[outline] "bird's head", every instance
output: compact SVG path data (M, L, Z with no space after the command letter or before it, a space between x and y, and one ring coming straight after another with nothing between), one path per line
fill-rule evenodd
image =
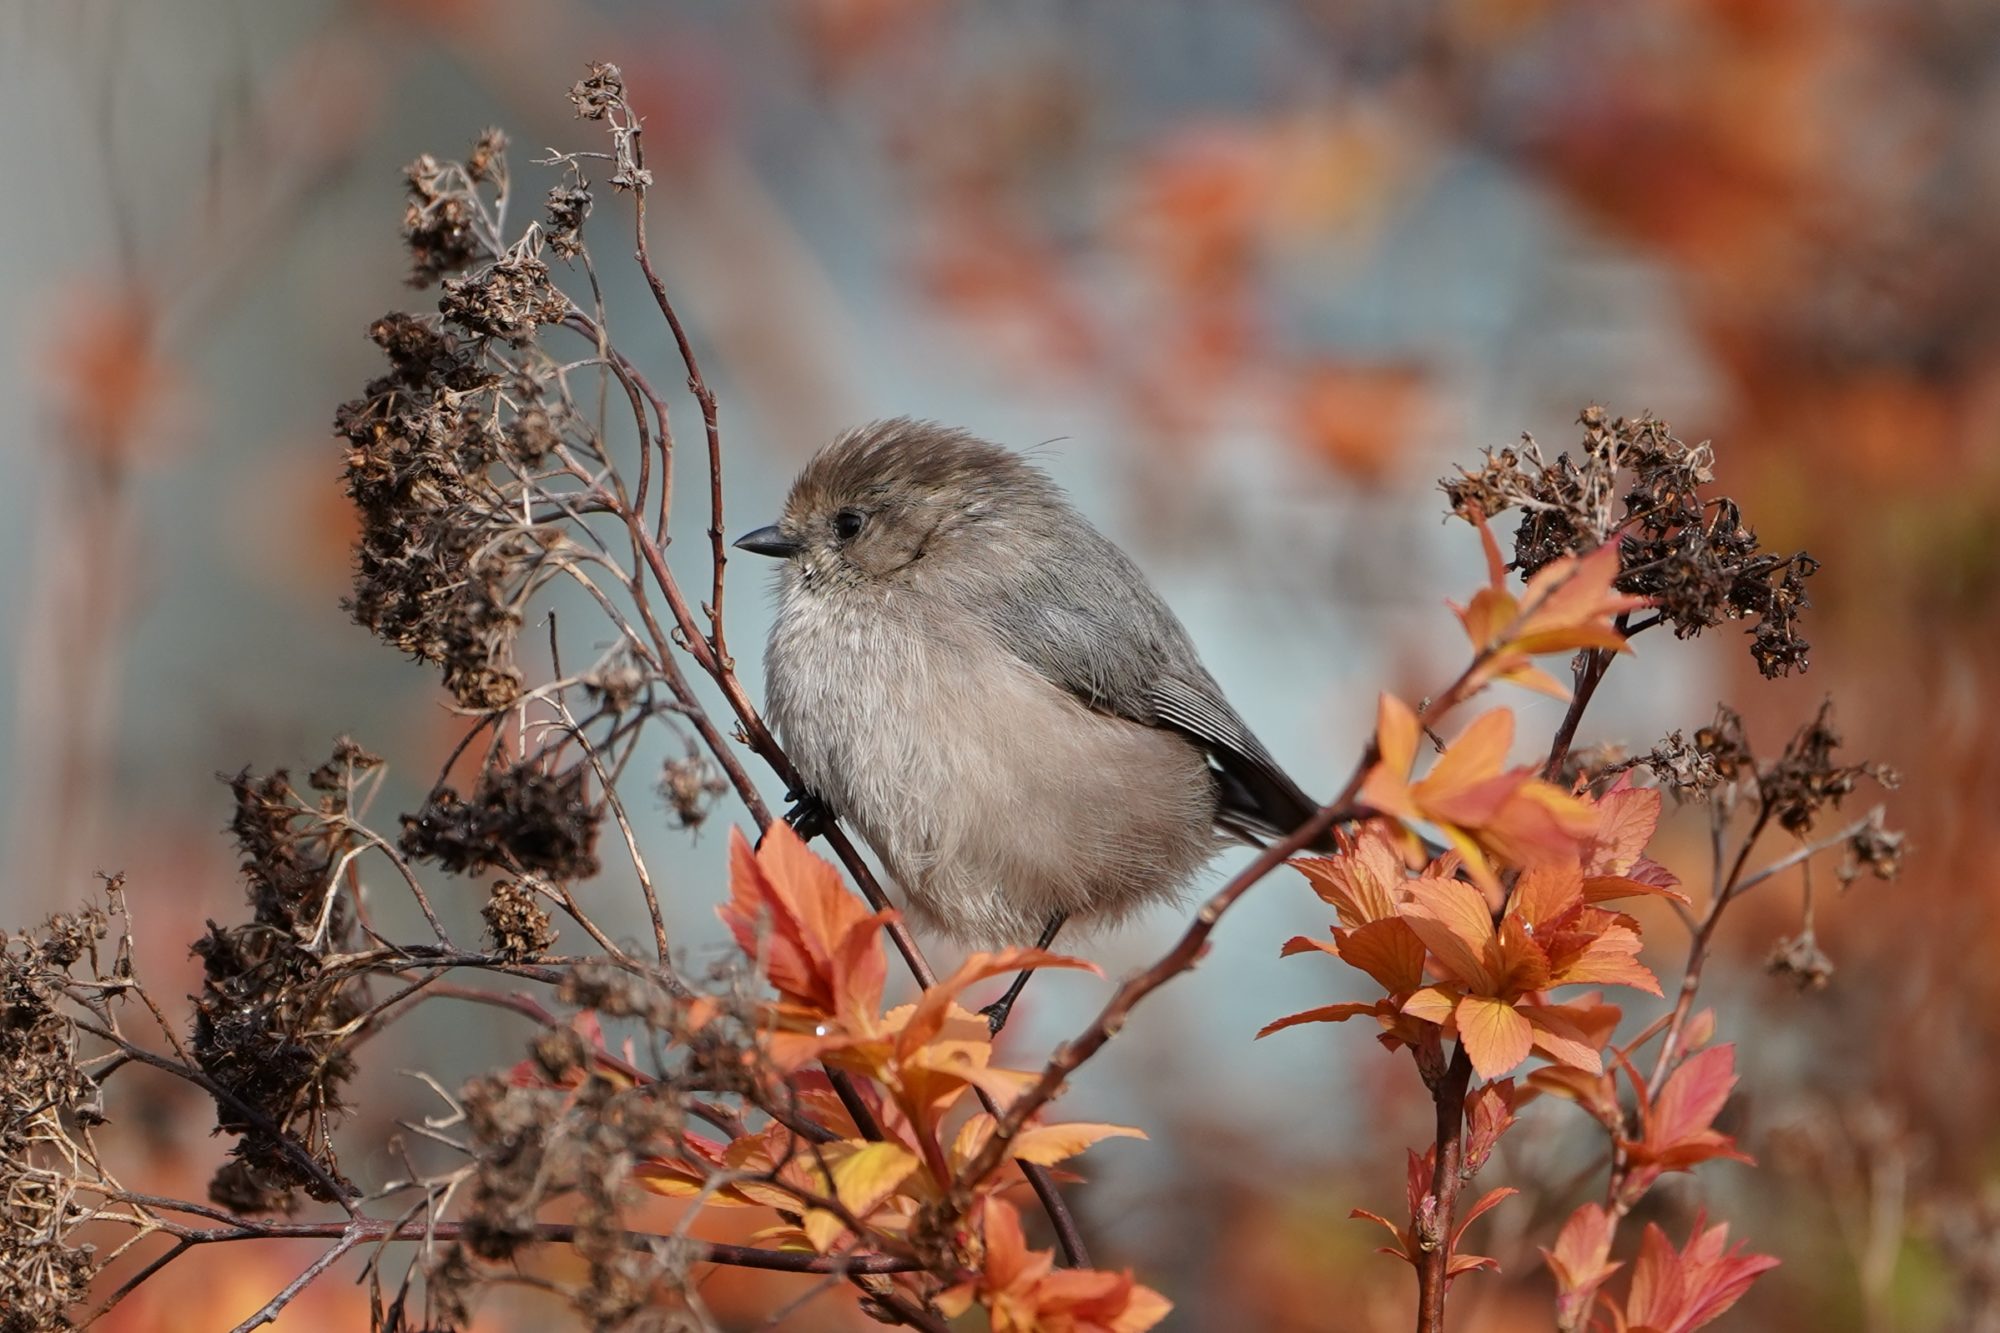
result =
M947 565L992 554L1024 520L1053 505L1067 512L1052 484L1039 471L1005 449L935 423L901 418L860 427L837 438L809 462L793 485L779 521L738 538L737 548L788 561L787 582L796 590L819 593L919 583L942 562Z

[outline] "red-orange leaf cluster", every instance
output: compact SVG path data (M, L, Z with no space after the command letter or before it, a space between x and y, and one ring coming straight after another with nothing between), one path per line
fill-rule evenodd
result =
M1535 776L1532 769L1505 766L1515 731L1512 711L1495 708L1474 721L1420 779L1413 777L1422 729L1417 715L1399 699L1384 693L1379 701L1377 739L1380 759L1367 774L1358 796L1363 804L1404 824L1428 823L1439 829L1464 859L1467 872L1489 891L1498 889L1494 860L1519 866L1538 858L1578 857L1580 844L1597 830L1597 815L1586 802ZM1416 847L1415 833L1407 833L1406 850Z
M987 1307L992 1333L1142 1333L1158 1324L1173 1306L1156 1292L1136 1282L1130 1271L1055 1270L1052 1252L1028 1250L1017 1210L1004 1200L989 1197L981 1203L977 1221L986 1249L980 1276L944 1291L936 1303L949 1318L964 1313L976 1300Z
M1424 1153L1408 1152L1406 1191L1411 1223L1402 1228L1381 1215L1361 1209L1351 1211L1351 1219L1372 1221L1388 1230L1395 1239L1395 1244L1378 1247L1377 1252L1400 1258L1414 1268L1421 1267L1426 1246L1421 1238L1422 1218L1435 1215L1436 1206L1429 1190L1435 1164L1435 1149L1427 1149ZM1448 1238L1447 1280L1477 1269L1499 1270L1499 1263L1491 1257L1458 1253L1458 1245L1472 1221L1518 1191L1510 1186L1489 1191L1464 1212Z
M1330 942L1299 936L1284 946L1285 955L1316 951L1332 954L1369 975L1386 993L1380 1000L1332 1005L1295 1014L1266 1026L1264 1034L1301 1023L1374 1016L1391 1048L1457 1038L1482 1076L1497 1079L1535 1053L1593 1076L1602 1074L1601 1051L1620 1013L1594 998L1555 1004L1546 993L1566 985L1622 985L1660 994L1659 983L1638 960L1641 942L1636 920L1597 904L1636 893L1678 895L1665 875L1641 856L1659 812L1658 793L1626 789L1595 803L1564 795L1577 811L1562 856L1525 861L1497 920L1484 891L1453 874L1455 859L1438 862L1412 877L1379 823L1342 842L1338 856L1295 863L1340 917Z
M1573 1213L1559 1234L1554 1250L1541 1250L1557 1284L1557 1327L1562 1330L1577 1330L1592 1307L1597 1291L1623 1264L1609 1258L1617 1224L1609 1212L1597 1203L1586 1203Z
M1772 1256L1744 1253L1743 1243L1728 1248L1728 1225L1705 1228L1705 1216L1697 1216L1686 1247L1677 1252L1659 1226L1648 1223L1624 1307L1604 1299L1604 1317L1592 1325L1600 1333L1690 1333L1720 1317L1742 1296L1757 1276L1778 1265Z
M880 931L894 913L871 911L848 891L837 872L780 822L754 853L739 833L733 838L731 895L719 911L739 947L776 993L758 1009L756 1064L745 1078L780 1080L775 1099L783 1104L764 1125L724 1142L684 1132L675 1152L639 1163L635 1175L646 1190L720 1205L763 1207L781 1216L757 1236L765 1244L826 1254L865 1248L903 1250L920 1210L951 1207L951 1191L995 1132L993 1116L966 1108L969 1092L982 1090L1004 1109L1037 1076L992 1064L992 1040L985 1020L957 1002L966 988L984 979L1030 968L1090 965L1034 949L978 953L912 1003L883 1010L887 968ZM1044 1124L1031 1120L1009 1140L1005 1169L972 1184L972 1227L957 1233L964 1273L953 1299L988 1303L995 1329L1131 1333L1151 1327L1169 1307L1128 1275L1089 1271L1053 1272L1050 1257L1024 1249L1018 1217L997 1193L1020 1181L1019 1163L1054 1165L1109 1137L1144 1137L1136 1129L1104 1124ZM845 1093L810 1064L815 1061L850 1079Z

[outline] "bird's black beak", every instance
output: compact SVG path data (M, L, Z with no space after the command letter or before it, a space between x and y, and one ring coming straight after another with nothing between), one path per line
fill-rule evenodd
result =
M802 548L801 543L786 536L777 525L770 525L751 532L734 541L735 547L757 554L777 558L789 558L798 554Z

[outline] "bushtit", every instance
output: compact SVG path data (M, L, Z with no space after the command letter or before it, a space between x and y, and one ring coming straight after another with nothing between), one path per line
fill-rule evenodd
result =
M1051 938L1064 919L1110 923L1151 901L1174 897L1230 836L1253 842L1288 835L1317 809L1232 710L1178 621L1128 558L1086 521L1042 472L1007 450L938 424L899 418L849 431L812 458L793 485L780 522L743 536L736 546L785 561L766 660L769 714L811 794L860 833L901 888L915 921L968 944L1018 944Z

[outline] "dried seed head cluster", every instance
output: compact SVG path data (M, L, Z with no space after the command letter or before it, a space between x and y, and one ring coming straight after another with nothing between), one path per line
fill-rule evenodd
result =
M444 279L439 309L446 321L478 337L499 339L519 347L531 340L540 325L559 322L569 313L569 299L552 285L549 267L539 254L542 239L536 232L495 261L464 277Z
M96 908L52 918L40 931L0 935L0 1193L8 1204L0 1228L0 1330L68 1329L67 1309L86 1296L100 1261L95 1249L78 1234L93 1210L74 1197L79 1180L94 1174L69 1127L102 1121L99 1087L81 1066L75 1025L64 1011L64 988L71 984L70 970L106 935L106 915Z
M616 64L592 63L585 78L574 84L568 97L580 118L602 122L609 128L613 142L614 173L609 180L616 190L650 187L653 177L643 166L638 145L639 121L626 100L621 70Z
M497 954L511 962L531 961L545 954L556 942L558 933L529 879L516 877L495 882L487 903L482 910L488 938Z
M1900 876L1904 851L1905 834L1899 830L1885 828L1885 813L1880 806L1871 811L1868 821L1849 838L1847 858L1839 871L1843 882L1850 883L1865 869L1878 879L1893 880Z
M444 666L446 684L467 707L503 707L518 697L521 676L513 655L520 617L515 608L524 563L502 525L496 533L482 518L489 508L485 475L502 445L484 402L498 381L471 347L414 315L389 315L371 327L371 337L389 354L391 372L369 383L363 397L342 407L335 426L349 442L345 483L362 519L350 609L360 624L408 653Z
M690 743L685 756L664 762L658 788L678 828L696 829L706 820L714 802L729 791L729 786L713 764Z
M1766 969L1774 975L1788 979L1802 992L1824 989L1829 983L1836 969L1832 958L1820 947L1814 934L1809 929L1796 936L1782 938L1774 946L1766 961Z
M606 961L579 963L566 974L557 993L565 1004L613 1018L636 1018L656 1032L675 1033L682 1013L672 994L657 982Z
M418 286L442 281L438 317L393 313L374 323L369 334L387 356L390 367L336 414L335 429L347 442L345 482L362 520L350 610L370 630L408 653L443 666L446 686L470 709L498 709L516 702L522 685L514 650L526 601L566 560L562 530L549 521L570 514L540 475L568 443L585 459L597 456L595 435L573 412L556 365L536 344L537 331L576 312L543 259L544 232L534 224L511 246L500 239L507 178L503 136L489 130L464 164L421 158L407 170L412 194L404 229ZM563 198L558 254L573 255L589 198L578 175ZM577 484L571 498L584 498L589 485Z
M562 1204L574 1219L573 1250L589 1265L587 1278L565 1292L574 1307L599 1329L640 1329L678 1307L686 1270L664 1237L643 1248L634 1244L623 1223L636 1162L668 1147L680 1133L681 1117L666 1085L610 1076L596 1067L592 1044L576 1029L548 1028L534 1042L530 1060L510 1078L476 1077L460 1091L473 1165L462 1214L465 1227L458 1242L440 1249L430 1260L429 1286L434 1315L455 1326L466 1322L473 1296L492 1276L492 1265L508 1264L537 1238L537 1222L552 1205Z
M1787 555L1763 551L1734 501L1724 497L1703 498L1702 489L1713 482L1712 454L1707 444L1686 445L1655 417L1613 418L1601 407L1590 407L1579 418L1585 432L1578 458L1565 452L1549 463L1534 440L1524 436L1521 447L1487 452L1483 466L1440 482L1456 512L1469 519L1520 509L1513 564L1526 576L1566 554L1586 552L1617 536L1620 541L1620 591L1646 596L1679 637L1690 637L1730 620L1753 619L1751 653L1765 677L1806 669L1809 644L1798 632L1797 617L1809 605L1804 584L1818 563L1803 551Z
M282 770L261 778L244 772L229 781L236 803L230 829L239 847L253 919L228 927L213 923L193 948L205 965L190 1051L203 1073L227 1095L217 1097L218 1129L240 1136L232 1158L210 1185L215 1200L246 1213L288 1209L295 1188L323 1200L344 1186L330 1134L343 1106L342 1087L355 1073L343 1030L364 1012L367 990L354 976L329 972L324 959L348 940L352 926L334 872L359 837L345 817L355 775L380 762L344 740L330 763L313 772L316 801L300 796ZM299 1159L303 1150L318 1170Z
M1677 729L1658 743L1641 761L1666 788L1682 801L1704 800L1723 780L1714 751L1703 748L1699 741L1691 742Z
M1697 731L1691 740L1678 729L1646 754L1608 767L1606 773L1643 766L1681 800L1702 800L1720 788L1751 787L1775 824L1800 837L1810 832L1824 808L1835 807L1865 778L1892 790L1900 781L1894 769L1868 761L1842 765L1834 759L1841 740L1835 731L1830 700L1790 738L1777 759L1761 764L1750 745L1741 715L1721 705L1713 722ZM1900 869L1902 834L1884 829L1878 809L1868 825L1849 840L1850 859L1887 880Z
M549 249L565 260L572 260L583 252L581 232L593 206L592 197L580 172L572 162L570 180L550 188L546 200L546 218L545 230Z
M404 168L409 193L403 224L404 241L412 256L411 286L426 287L448 274L459 272L492 257L491 234L484 227L480 204L473 190L477 182L465 165L440 161L426 153ZM478 161L481 152L476 146L473 157Z
M1822 808L1837 807L1864 777L1891 789L1900 782L1894 770L1869 762L1839 764L1834 756L1842 741L1833 728L1832 702L1824 702L1815 718L1794 734L1777 760L1758 773L1759 788L1779 826L1801 836L1812 829Z
M401 847L412 857L429 860L456 874L494 869L537 874L554 881L567 882L588 878L598 872L595 844L603 811L587 799L587 769L580 767L553 773L532 762L483 772L468 802L451 787L439 787L416 815L404 815Z

